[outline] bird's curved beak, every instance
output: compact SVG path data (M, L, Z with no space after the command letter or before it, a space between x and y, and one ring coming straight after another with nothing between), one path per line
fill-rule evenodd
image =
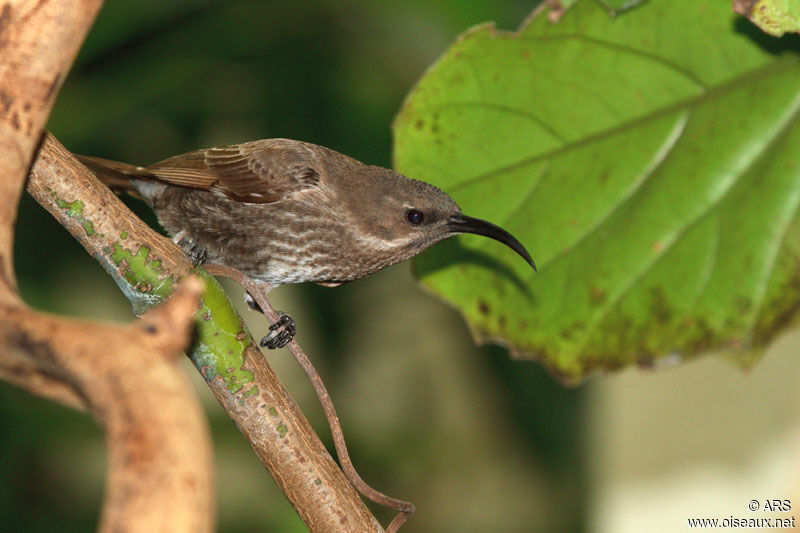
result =
M461 214L456 214L451 217L445 227L450 231L454 233L469 233L488 237L503 243L523 257L532 268L537 271L535 264L530 255L524 247L518 240L505 230L487 221L471 217Z

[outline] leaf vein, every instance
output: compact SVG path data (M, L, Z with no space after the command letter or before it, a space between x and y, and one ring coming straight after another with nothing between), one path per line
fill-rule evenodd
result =
M768 255L769 266L761 280L760 286L756 292L756 300L755 311L750 325L748 329L748 336L752 340L758 320L763 308L769 283L774 275L781 246L785 240L793 221L797 215L800 207L800 190L796 189L794 194L789 198L790 210L791 216L787 216L782 229L779 234L774 240L773 245ZM781 133L785 132L797 118L800 114L800 106L798 106L791 119L787 123L785 128ZM797 174L798 181L800 182L800 173ZM800 100L800 93L798 93L798 100Z
M591 339L591 335L599 324L617 305L654 267L686 233L695 227L721 205L728 196L740 178L750 170L772 146L778 137L783 134L800 112L800 91L790 105L790 112L783 119L777 129L769 137L768 141L763 143L757 153L752 153L745 165L737 173L735 179L731 180L727 187L718 197L715 201L686 223L684 227L673 231L671 241L668 236L662 240L670 240L651 260L645 264L643 269L635 275L610 299L608 303L593 316L584 334L584 341L579 349L579 353L583 352ZM800 199L800 194L796 194L795 210ZM774 257L772 266L774 269Z
M453 101L429 106L423 110L427 112L439 109L446 109L450 107L481 107L501 112L505 112L533 122L561 143L566 144L568 140L555 129L534 113L504 105L487 102L475 101Z
M579 147L632 129L673 112L683 110L689 110L700 105L706 101L719 95L727 93L749 84L762 82L769 71L780 68L781 72L796 66L797 59L793 58L791 60L772 62L763 67L749 71L744 74L705 92L655 109L648 113L639 116L631 120L588 135L569 143L496 169L465 179L449 189L453 191L493 177L498 173L512 171L525 166L569 151Z
M579 246L594 233L624 205L632 200L641 189L644 184L652 177L674 148L681 136L688 121L689 113L685 111L678 116L672 129L656 152L654 157L637 179L633 182L631 187L618 199L610 210L597 220L573 243L563 249L547 262L541 264L540 269L544 270L548 265L556 262L562 257Z

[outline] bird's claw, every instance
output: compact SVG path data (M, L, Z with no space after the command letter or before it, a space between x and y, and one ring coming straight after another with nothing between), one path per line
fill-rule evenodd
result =
M181 238L177 243L192 262L195 267L202 265L206 261L208 254L207 249L193 240L188 238Z
M294 338L296 331L295 321L287 314L280 311L278 321L270 325L270 333L260 341L260 345L269 349L283 348Z

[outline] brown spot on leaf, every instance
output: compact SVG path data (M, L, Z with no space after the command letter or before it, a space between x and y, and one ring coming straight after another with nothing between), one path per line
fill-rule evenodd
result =
M706 320L701 318L702 319L692 319L691 324L695 327L688 343L688 353L698 353L710 350L710 349L716 345L714 340L715 336L713 330Z
M487 303L483 300L478 300L477 304L478 310L481 314L485 316L489 314L490 309Z
M736 306L740 314L748 314L753 308L753 303L751 299L745 296L741 296L736 299Z
M590 293L590 298L593 304L602 304L606 299L607 294L604 288L595 286L591 288Z
M609 168L605 168L597 177L599 185L604 186L608 181L608 179L610 175L610 170Z
M797 322L800 305L800 298L796 295L800 294L800 260L795 259L787 268L791 275L780 283L779 289L770 292L765 304L759 311L756 326L753 333L753 343L761 346L782 330L794 326Z
M654 287L650 289L650 312L656 322L663 325L669 323L673 316L673 310L670 305L665 291L663 287Z

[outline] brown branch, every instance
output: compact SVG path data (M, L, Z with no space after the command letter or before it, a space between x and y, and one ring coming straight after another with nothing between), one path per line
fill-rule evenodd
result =
M0 305L0 364L4 368L7 354L28 358L42 367L54 367L104 426L109 455L108 478L100 531L148 532L162 529L168 523L170 531L209 532L213 524L213 494L211 448L202 411L187 380L176 363L188 341L192 319L204 284L195 278L189 278L169 302L145 315L144 320L132 326L119 326L69 319L36 312L22 306Z
M91 409L105 427L110 463L100 531L131 532L162 530L167 523L170 531L207 532L213 525L210 444L201 410L175 360L188 339L191 319L204 285L196 280L187 283L167 306L153 311L137 326L117 326L62 318L30 310L19 300L13 269L13 233L17 204L36 145L58 89L101 3L97 0L0 1L0 376L33 392L75 407Z
M192 358L225 410L248 440L261 461L268 469L310 530L316 532L362 532L383 531L317 437L254 343L243 325L239 323L240 329L237 339L246 344L242 362L222 373L214 371L208 361L193 354ZM96 258L135 300L154 292L151 288L144 295L125 283L132 274L124 261L115 261L114 255L123 245L130 257L142 256L141 250L147 249L146 263L159 265L161 281L189 274L192 266L179 248L144 224L62 146L49 133L43 141L28 184L28 192L68 229L92 256ZM226 308L219 307L209 310L203 320L234 312L226 298ZM245 386L225 380L226 373L240 372L250 380ZM213 277L207 276L206 283L219 289ZM80 200L80 214L72 209ZM208 306L208 294L203 298Z

